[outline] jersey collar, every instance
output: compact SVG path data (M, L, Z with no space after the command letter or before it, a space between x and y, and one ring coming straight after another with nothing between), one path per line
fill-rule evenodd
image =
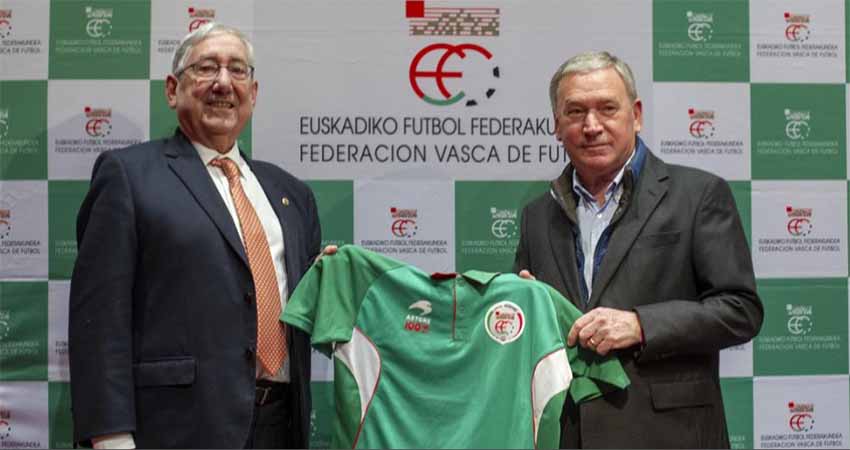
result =
M453 272L445 273L439 272L435 272L430 275L431 280L438 280L455 279L459 275L471 282L482 285L487 285L497 276L501 273L493 272L487 272L476 270L470 270L461 274Z

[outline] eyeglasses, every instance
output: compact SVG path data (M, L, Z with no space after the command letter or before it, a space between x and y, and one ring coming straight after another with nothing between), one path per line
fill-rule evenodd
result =
M211 81L217 79L221 72L221 68L225 67L232 79L239 81L243 81L253 77L254 71L254 67L242 61L232 61L227 66L223 66L214 60L206 59L186 66L174 75L179 78L183 72L190 71L197 80L204 81Z

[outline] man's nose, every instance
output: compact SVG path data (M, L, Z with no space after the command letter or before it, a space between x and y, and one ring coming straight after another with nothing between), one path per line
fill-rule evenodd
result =
M601 123L598 118L596 111L591 110L586 113L583 125L583 133L594 134L601 132L602 128Z
M220 68L218 73L216 77L213 81L213 89L218 92L228 92L232 90L233 84L233 80L228 69L224 66Z

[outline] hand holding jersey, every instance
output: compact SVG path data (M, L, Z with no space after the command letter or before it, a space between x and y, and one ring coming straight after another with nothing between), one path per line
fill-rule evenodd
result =
M582 347L587 348L604 357L612 350L627 348L642 342L642 329L637 314L631 311L624 311L611 308L599 307L590 311L578 319L571 328L568 335L567 345L571 347L578 342ZM520 278L531 280L537 280L530 271L523 269L517 274Z

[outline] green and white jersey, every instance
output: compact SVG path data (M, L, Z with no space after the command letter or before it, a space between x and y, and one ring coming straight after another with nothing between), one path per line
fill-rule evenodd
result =
M544 283L520 279L516 275L469 271L463 274L429 275L412 266L354 246L343 246L335 255L323 257L300 282L280 319L311 334L313 346L334 358L334 384L337 415L331 447L382 448L558 448L561 410L568 390L576 402L602 395L599 386L626 387L629 381L616 357L600 359L565 345L568 329L581 314L568 300Z

